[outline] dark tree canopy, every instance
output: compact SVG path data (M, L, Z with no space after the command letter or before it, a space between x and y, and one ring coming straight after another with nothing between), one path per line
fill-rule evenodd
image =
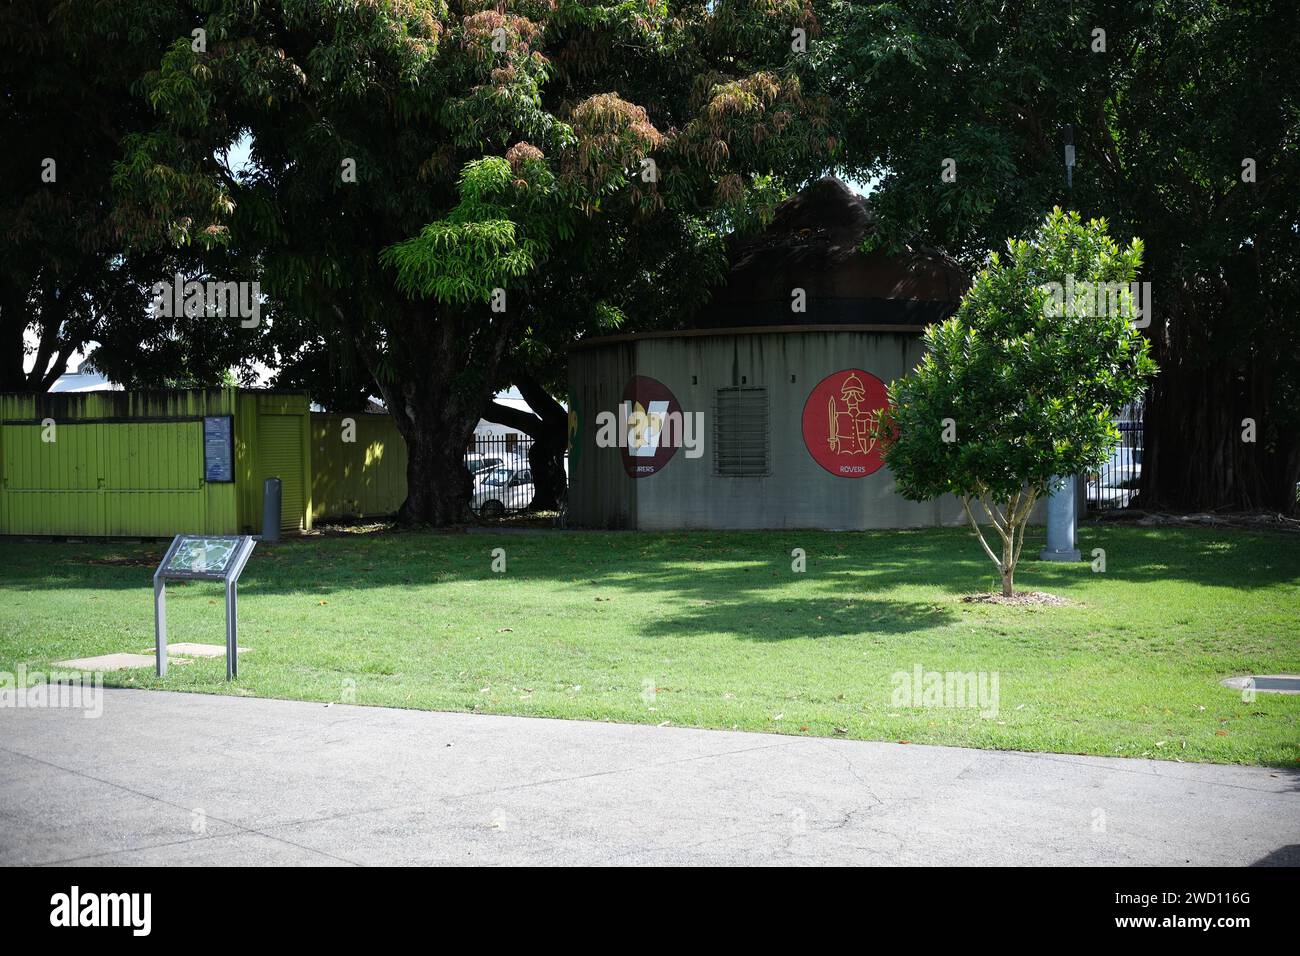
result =
M788 193L831 169L877 185L865 249L941 248L973 273L1006 236L1025 236L1055 204L1107 219L1116 238L1144 237L1155 321L1147 332L1163 372L1148 396L1142 503L1169 507L1293 507L1300 461L1300 237L1293 198L1300 183L1300 80L1292 66L1292 7L1277 0L1240 5L1218 0L849 3L845 0L585 1L571 0L292 0L255 4L225 0L14 0L0 8L4 195L0 209L0 389L47 389L71 355L99 344L92 361L125 385L206 384L263 361L331 407L351 407L380 392L412 449L407 520L443 523L464 517L467 498L458 458L477 418L506 383L558 395L565 348L585 334L686 324L724 276L726 234L754 232ZM254 330L205 315L159 319L147 312L150 285L175 275L261 283L264 323ZM240 176L225 163L227 147L247 137L253 165ZM1078 153L1071 191L1066 189L1062 153L1067 123ZM558 429L551 405L534 428ZM1241 440L1249 418L1259 440Z
M127 386L208 384L222 379L231 367L252 361L250 336L235 333L229 325L181 315L163 321L149 314L152 285L182 272L189 279L203 275L203 264L170 248L129 253L114 217L112 175L125 137L152 128L157 118L138 91L138 83L187 24L181 8L166 4L108 4L46 0L15 0L0 7L0 138L0 175L5 185L0 195L0 391L45 391L63 373L74 354L93 350L93 365Z
M1037 0L1023 2L913 0L903 4L830 3L824 22L830 42L813 46L818 77L835 96L850 170L863 178L883 177L873 199L882 244L915 237L944 248L974 268L1007 236L1024 236L1054 204L1107 218L1117 239L1141 236L1147 245L1142 279L1152 283L1154 320L1148 332L1162 372L1149 393L1141 501L1159 507L1294 507L1300 460L1300 244L1295 198L1300 184L1300 76L1294 68L1294 4L1265 0L1245 5L1214 0L1156 0L1144 3ZM1065 125L1071 125L1078 160L1068 191L1063 160ZM1258 422L1259 442L1242 442L1242 421ZM952 181L944 181L945 159L954 161Z

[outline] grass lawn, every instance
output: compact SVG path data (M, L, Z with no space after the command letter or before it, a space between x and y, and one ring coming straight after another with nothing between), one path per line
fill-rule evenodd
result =
M1107 570L1026 560L1015 583L1068 598L1071 607L1011 607L961 602L961 595L994 588L996 573L968 533L958 529L863 533L573 533L530 531L441 534L349 534L299 539L259 548L244 575L240 594L242 676L228 686L220 657L172 668L164 681L145 669L106 674L106 684L379 705L679 725L1041 751L1295 766L1300 759L1300 697L1260 693L1252 703L1217 682L1226 676L1300 671L1300 539L1280 534L1102 524L1080 529L1080 548L1105 548ZM163 544L7 542L0 543L0 671L44 670L55 660L117 652L152 652L152 572ZM996 716L967 707L911 707L894 701L895 674L919 667L926 671L984 672L999 679ZM224 629L220 584L172 584L168 586L170 640L221 643ZM791 572L791 549L806 550L807 572ZM493 573L491 551L505 548L507 573Z

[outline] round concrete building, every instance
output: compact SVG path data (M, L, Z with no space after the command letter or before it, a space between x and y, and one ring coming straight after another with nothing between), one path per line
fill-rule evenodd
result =
M885 400L885 385L913 369L922 358L921 330L955 312L967 281L953 261L925 250L864 253L860 248L873 220L868 205L838 180L819 180L780 206L770 227L758 236L731 242L728 280L698 316L695 329L597 338L581 342L568 356L571 417L569 519L574 526L635 529L890 528L960 523L964 516L955 498L917 504L901 498L870 434L870 422Z

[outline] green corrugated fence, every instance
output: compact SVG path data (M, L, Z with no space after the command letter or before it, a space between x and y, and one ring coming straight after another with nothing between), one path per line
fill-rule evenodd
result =
M407 448L393 419L386 414L364 414L346 415L313 413L312 420L313 485L312 490L313 517L317 520L332 518L362 518L388 516L396 513L406 498Z
M267 476L280 477L284 490L283 529L310 529L312 518L311 424L306 394L220 388L191 390L0 395L0 535L167 536L178 533L234 534L260 532L262 483ZM218 480L210 459L222 457L220 440L205 445L205 421L218 437L222 419L230 421L229 480Z

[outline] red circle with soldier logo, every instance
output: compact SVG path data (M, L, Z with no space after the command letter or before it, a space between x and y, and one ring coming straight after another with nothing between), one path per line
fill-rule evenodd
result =
M870 433L879 411L887 405L887 391L884 381L861 369L844 369L827 376L812 390L805 404L802 422L803 439L809 454L825 470L838 477L860 478L873 473L883 465L882 451Z

